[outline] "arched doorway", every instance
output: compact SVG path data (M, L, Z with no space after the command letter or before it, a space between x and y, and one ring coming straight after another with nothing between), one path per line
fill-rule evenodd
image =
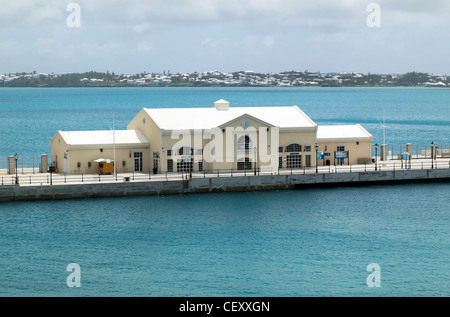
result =
M252 170L252 160L250 158L246 157L244 158L242 158L238 159L237 164L237 170Z
M288 154L286 157L286 167L289 168L301 168L302 166L302 154L301 156L302 149L302 145L301 145L297 143L290 143L286 148L286 152L288 152Z
M178 154L182 157L177 160L177 171L180 172L191 172L193 168L193 161L192 157L193 153L193 149L191 147L185 146L178 149Z

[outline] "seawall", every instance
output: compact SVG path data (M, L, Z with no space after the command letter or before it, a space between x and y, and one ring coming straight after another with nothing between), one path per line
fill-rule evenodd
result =
M164 195L194 193L221 192L279 190L309 188L376 185L385 184L399 184L423 182L450 182L450 169L401 170L393 171L361 172L332 173L275 175L221 177L209 178L194 178L187 181L178 180L160 181L104 183L93 183L34 186L18 186L14 185L0 186L0 202L16 201L50 200L107 197L142 196L151 195Z

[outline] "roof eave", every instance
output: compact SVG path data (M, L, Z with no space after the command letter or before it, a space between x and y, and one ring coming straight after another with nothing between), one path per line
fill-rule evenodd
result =
M319 138L319 137L317 138L318 142L350 142L367 141L372 141L372 137L354 137L330 138Z
M150 145L147 141L146 143L135 143L113 144L70 144L71 149L90 149L109 148L129 148L146 147Z

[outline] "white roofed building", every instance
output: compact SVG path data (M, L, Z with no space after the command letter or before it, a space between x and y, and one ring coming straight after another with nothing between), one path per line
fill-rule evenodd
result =
M150 144L141 131L137 130L105 130L103 131L58 131L51 141L51 164L61 173L97 173L101 159L115 161L117 172L125 172L134 171L135 167L134 154L139 153L139 161L136 167L142 171L149 168L149 163L148 152Z
M371 148L373 136L359 124L353 125L335 125L319 126L317 131L318 153L318 164L327 165L358 164L369 164L371 161Z
M268 171L276 173L280 168L296 169L328 164L346 164L362 158L367 159L371 157L370 153L372 136L359 125L337 126L319 126L312 120L297 106L283 106L231 107L228 101L222 99L215 102L214 106L193 108L144 108L128 123L127 130L114 131L115 141L112 131L59 131L51 141L52 153L52 164L57 166L59 171L69 173L95 171L95 160L104 159L113 159L114 152L117 171L151 172L156 173L177 172L228 171L233 170ZM333 159L316 158L316 145L319 152L332 153ZM336 161L334 155L341 155L348 150L346 159Z
M140 130L104 130L102 131L58 131L61 137L70 148L81 148L85 149L90 148L96 148L100 147L105 148L111 148L115 146L117 148L139 146L143 144L149 145L150 144Z
M372 135L359 124L353 125L337 125L319 126L317 133L317 138L319 142L323 142L344 141L372 141Z
M316 141L317 125L302 111L297 106L281 107L230 107L229 102L223 100L219 100L214 103L214 107L204 108L143 108L129 124L128 129L141 130L150 142L152 154L155 158L153 166L157 166L158 172L185 171L220 170L227 171L232 170L271 171L276 172L280 166L298 168L305 166L314 166L314 145ZM284 150L293 150L289 154ZM284 160L280 153L286 156Z

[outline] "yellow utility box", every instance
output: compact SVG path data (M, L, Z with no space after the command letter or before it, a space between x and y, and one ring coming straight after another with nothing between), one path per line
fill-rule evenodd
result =
M97 163L98 161L98 170L99 174L113 174L114 172L114 161L108 159L108 160L102 159L96 160Z
M99 163L99 174L112 174L114 171L114 163L110 162L112 163Z

